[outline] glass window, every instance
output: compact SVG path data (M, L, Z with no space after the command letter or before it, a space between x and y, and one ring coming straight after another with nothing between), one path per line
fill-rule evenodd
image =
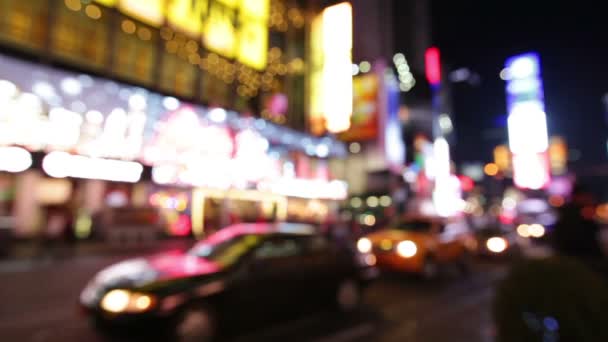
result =
M48 23L48 10L49 0L30 0L26 1L20 0L0 0L0 41L4 41L17 44L31 48L40 49L44 48L47 33Z
M295 238L284 237L280 237L266 241L256 250L255 255L255 259L268 259L281 258L293 256L301 254L302 250L302 246L297 242Z
M246 234L242 235L238 235L230 239L218 241L217 243L200 243L191 249L189 253L218 263L225 266L231 265L238 261L240 258L253 248L258 245L261 240L260 235L250 234Z
M109 31L108 27L110 11L103 7L92 4L86 5L77 2L65 0L65 4L59 5L55 7L55 21L52 28L51 45L51 49L53 54L62 58L70 60L77 63L100 68L106 64L108 47L108 37Z
M115 40L115 49L113 59L113 72L120 77L148 85L152 83L154 78L154 71L157 60L157 48L158 34L156 30L142 24L133 21L125 18L121 20L120 29L116 29Z
M224 81L209 73L204 73L201 80L202 98L204 102L212 106L228 107L230 104L231 84L224 83Z
M198 67L179 57L177 54L165 53L163 56L161 66L161 75L159 87L163 90L170 93L189 98L194 97L195 91L195 86L199 70Z

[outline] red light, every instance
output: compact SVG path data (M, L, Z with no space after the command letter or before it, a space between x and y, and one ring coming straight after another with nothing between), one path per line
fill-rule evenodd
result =
M474 186L474 181L470 178L466 176L462 175L457 177L459 178L461 185L461 189L466 192L473 190Z
M426 50L425 55L425 69L426 77L428 81L431 85L438 85L441 81L441 77L440 54L439 49L435 47L431 47Z
M180 215L176 221L174 223L170 224L170 230L172 235L177 236L186 236L190 233L191 229L191 223L189 217L185 215Z

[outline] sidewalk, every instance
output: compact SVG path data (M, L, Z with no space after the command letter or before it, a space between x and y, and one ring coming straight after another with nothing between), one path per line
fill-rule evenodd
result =
M179 238L161 239L151 241L131 243L114 243L107 241L80 241L72 244L62 243L54 245L44 245L38 241L16 241L9 247L4 255L0 256L0 263L6 263L29 260L29 261L55 259L79 258L89 256L107 256L112 255L117 256L139 254L147 254L171 250L186 250L195 243L195 239Z

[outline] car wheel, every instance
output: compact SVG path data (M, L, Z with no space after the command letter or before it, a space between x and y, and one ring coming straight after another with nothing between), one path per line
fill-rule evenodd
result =
M177 317L174 327L173 326L174 341L185 342L198 342L202 341L205 342L213 341L216 334L216 321L215 316L210 308L203 306L192 306L184 309Z
M427 256L424 261L422 268L422 277L427 280L435 279L438 275L439 271L439 266L434 257L430 256Z
M355 310L359 305L361 301L361 289L358 283L352 279L348 279L341 282L338 287L336 295L336 301L340 310L344 312L351 312Z

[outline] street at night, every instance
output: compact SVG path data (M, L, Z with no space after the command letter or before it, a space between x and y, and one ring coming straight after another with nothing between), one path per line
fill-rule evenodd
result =
M286 341L341 342L608 342L608 62L607 1L289 0L0 0L0 342L129 341L213 342Z
M503 277L506 267L504 263L483 261L475 265L475 271L466 279L448 269L438 280L425 281L413 276L394 274L385 276L366 291L364 305L359 312L351 314L340 314L330 309L292 320L280 322L256 331L234 332L229 341L272 341L276 340L309 341L366 341L372 339L376 341L491 341L493 337L491 310L494 283ZM92 275L102 267L120 259L115 256L93 255L69 260L51 261L0 263L0 300L3 304L0 313L0 329L3 340L29 342L58 341L102 341L107 340L93 330L86 318L80 315L77 308L77 294Z

